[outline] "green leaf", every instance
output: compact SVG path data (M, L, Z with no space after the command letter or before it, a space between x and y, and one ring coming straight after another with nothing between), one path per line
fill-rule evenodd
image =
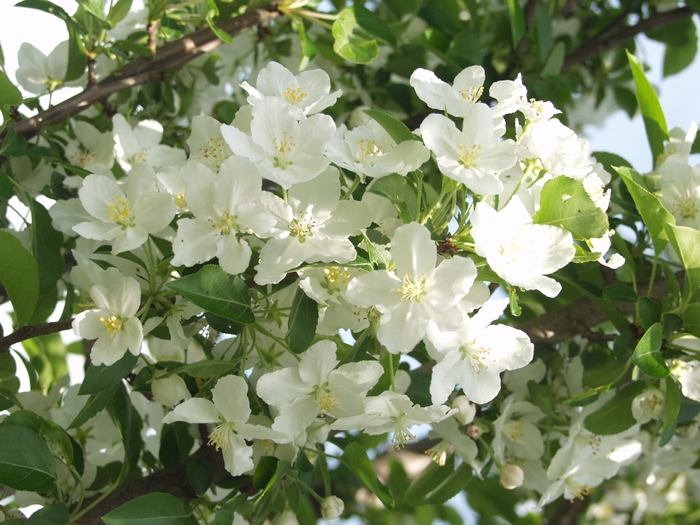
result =
M697 54L698 46L698 36L693 31L692 37L689 41L681 45L667 45L664 56L663 71L663 76L667 77L681 72L693 63Z
M469 65L481 64L483 60L481 43L478 34L468 29L465 29L456 34L450 43L447 53L447 57L452 59L460 64Z
M9 200L14 194L14 188L10 179L7 173L0 168L0 199Z
M117 384L117 390L108 407L111 415L121 435L125 451L125 467L128 472L138 472L138 462L140 458L143 442L140 433L142 426L142 421L133 405L124 383Z
M544 64L552 48L552 22L546 7L540 4L538 4L535 9L535 20L537 41L540 60L541 63Z
M69 436L60 426L53 422L46 420L37 414L29 410L19 410L10 414L4 421L5 424L18 426L26 428L38 433L46 442L54 457L67 464L71 464L73 460L73 446Z
M645 333L637 345L631 359L633 363L649 376L657 378L663 378L669 375L669 371L660 352L662 344L663 330L662 325L657 322L652 325Z
M417 212L417 199L415 191L408 182L405 177L397 174L392 174L374 180L368 188L367 191L380 195L389 199L395 206L403 222L408 223L415 220Z
M621 177L634 201L644 223L647 227L651 236L655 251L658 254L663 250L668 242L668 236L665 230L666 225L671 225L675 224L675 218L665 208L657 196L648 191L640 182L643 182L638 174L633 170L623 167L614 168Z
M65 267L65 262L61 254L61 250L63 243L63 235L52 227L52 220L46 208L34 199L29 202L32 216L31 232L32 236L32 248L33 254L41 271L39 275L39 294L43 295L56 287L56 283L64 273Z
M17 327L24 326L31 316L35 308L39 295L39 275L37 263L33 257L11 233L0 231L0 280L5 288L14 309L17 320Z
M29 517L25 523L25 525L70 525L70 513L67 507L63 504L50 504L37 511Z
M655 91L645 75L643 66L639 59L626 50L627 55L632 71L635 83L638 103L642 114L646 130L648 141L652 152L654 167L656 167L656 159L664 152L664 141L668 140L668 130L664 114Z
M219 13L214 0L207 0L210 9L207 13L206 17L206 21L213 33L220 39L224 42L228 43L232 43L233 41L232 37L227 33L216 25L213 20Z
M251 306L251 301L249 291L244 281L238 276L228 275L219 265L206 265L195 274L185 276L168 284L169 288L181 294L198 306L221 317L244 324L252 324L256 321Z
M441 466L436 463L431 461L418 475L411 483L408 487L403 497L404 502L412 506L417 506L425 504L425 500L427 496L434 488L442 485L450 476L454 471L454 455L449 455L446 461L445 465Z
M55 461L47 445L37 432L23 427L3 423L0 427L0 472L0 483L17 490L23 490L43 493L51 490L57 478L56 472Z
M161 436L161 441L159 451L159 459L165 468L170 471L174 471L182 460L188 456L194 443L194 439L190 433L190 425L186 423L178 421L164 426Z
M686 277L684 285L684 295L692 300L694 295L700 287L700 231L693 228L666 224L665 231L681 261L683 267L686 271Z
M661 322L661 305L655 300L645 296L639 298L637 305L637 311L643 327L646 329L650 328L655 323Z
M193 377L198 377L206 379L223 375L238 366L238 361L233 361L204 360L185 365L177 369L173 372L178 374L185 373Z
M615 283L604 289L602 294L603 298L614 302L637 303L638 297L632 288L626 285L618 283Z
M195 492L198 496L202 496L208 489L211 485L213 479L211 470L207 463L199 458L195 458L187 464L187 476Z
M26 154L28 147L28 141L22 136L17 134L12 127L7 128L7 133L0 149L0 155L15 157L19 157Z
M309 348L315 336L318 319L318 303L314 300L308 297L301 288L297 288L292 304L289 319L289 332L287 338L291 351L298 354L303 352Z
M82 39L81 32L67 22L68 33L69 53L65 75L63 80L66 82L79 79L85 72L87 65L87 51Z
M279 459L273 456L264 456L260 458L253 475L253 487L257 490L261 490L265 489L273 478L277 470L277 466Z
M425 500L427 504L440 505L445 503L464 489L467 484L473 477L471 464L463 463L455 470L441 483L434 488L426 495Z
M387 111L379 109L364 109L363 112L379 123L394 140L397 144L409 140L418 140L405 124Z
M120 384L115 384L115 385L107 389L91 395L83 409L79 412L68 427L68 429L76 428L81 426L105 408L110 402L119 388Z
M301 71L305 70L308 66L316 57L318 53L318 48L308 35L302 22L297 25L300 39L301 57L298 69Z
M83 395L94 394L108 389L120 383L122 379L128 375L133 369L139 358L127 351L124 356L111 366L102 365L98 366L91 364L87 371L79 390L79 395Z
M366 64L378 57L379 51L376 39L369 38L367 34L360 27L353 8L350 7L343 10L333 24L332 28L332 32L334 39L334 51L342 57L354 63Z
M368 456L364 448L355 441L345 447L341 461L360 478L363 483L371 490L388 509L392 508L394 504L393 498L387 487L379 481L371 461Z
M566 55L566 46L561 42L557 42L552 49L546 62L540 74L543 77L555 77L560 74Z
M359 2L355 2L351 8L353 10L358 26L370 35L387 44L392 45L396 45L396 39L390 28L383 19L376 14L365 7Z
M584 424L585 428L591 432L601 435L610 435L617 434L626 430L637 423L632 413L631 404L633 399L647 387L643 381L638 381L627 385L618 391L614 397L599 409L586 417Z
M582 181L563 176L558 176L545 183L542 189L540 207L533 219L533 223L558 226L570 231L574 237L581 239L598 238L604 236L609 227L607 217L604 211L597 207L584 188Z
M87 30L78 24L73 17L72 17L61 7L47 0L23 0L14 5L17 7L22 7L35 9L49 13L64 21L68 27L72 27L76 29L80 32L87 32Z
M664 424L660 432L661 438L659 442L659 447L666 445L675 434L677 419L681 405L681 390L674 376L671 375L665 378L665 393L663 418Z
M527 386L530 396L530 402L538 407L548 416L555 419L561 419L562 416L550 387L545 384L539 384L533 380L527 382Z
M0 71L0 106L7 105L17 106L22 104L23 98L19 90L9 79L7 75L4 71Z
M117 0L117 2L112 5L107 16L107 21L113 26L124 19L130 11L132 4L132 0Z
M107 514L102 518L106 525L181 525L189 515L181 501L169 494L161 493L150 493L132 500Z
M525 17L522 8L517 0L508 0L508 9L510 24L513 49L516 47L525 34L526 30Z

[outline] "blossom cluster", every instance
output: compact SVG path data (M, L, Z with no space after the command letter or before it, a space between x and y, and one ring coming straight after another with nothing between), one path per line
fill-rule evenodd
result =
M613 230L581 228L556 211L571 200L605 216L610 203L610 176L594 158L587 143L554 116L560 112L549 102L530 99L521 80L496 82L487 90L494 104L484 103L485 71L478 65L463 70L450 86L428 70L416 70L409 81L417 96L432 110L415 131L398 127L395 117L371 113L355 115L365 122L350 129L322 113L340 98L326 72L310 71L295 75L274 61L259 72L256 84L242 83L248 100L229 125L207 116L193 117L186 151L161 144L163 126L152 120L129 122L119 113L112 118L112 131L101 132L86 121L75 121L65 138L64 157L86 175L67 177L63 184L77 191L77 197L56 203L50 211L55 229L77 238L71 280L86 295L88 307L72 323L76 336L96 340L90 355L93 365L114 365L128 353L143 357L155 401L172 409L161 421L210 425L209 443L222 451L226 469L234 476L251 473L263 454L293 460L334 434L358 430L370 435L391 433L397 449L415 438L415 425L429 424L440 441L430 452L439 463L450 449L480 475L497 472L505 488L524 486L541 494L540 506L559 498L578 499L639 457L647 439L640 425L659 418L664 392L646 391L634 400L636 424L626 432L603 437L586 430L582 421L609 399L605 395L583 408L566 406L553 426L571 424L567 436L553 429L543 435L543 421L553 416L528 400L532 388L552 380L534 357L534 346L523 331L498 322L508 307L517 306L517 290L532 290L555 299L563 287L552 275L572 262L595 261L614 269L625 263L620 254L609 255ZM254 319L227 330L211 322L202 304L167 287L213 265L232 279L247 279ZM681 223L697 228L697 170L674 165L688 159L674 149L660 167L662 200ZM229 372L195 394L182 377L161 363L204 359L232 363ZM301 352L291 348L292 313L301 294L316 305L318 319L304 328L314 332ZM430 370L428 401L416 402L404 356L423 354ZM561 398L582 394L580 359L568 363ZM504 400L492 427L476 418L477 405L486 407L501 394ZM438 174L443 186L439 196L422 190L426 173ZM545 459L545 440L558 440L557 452ZM494 435L485 458L483 434L490 430ZM328 500L328 513L338 515L337 501ZM207 322L209 339L200 337Z

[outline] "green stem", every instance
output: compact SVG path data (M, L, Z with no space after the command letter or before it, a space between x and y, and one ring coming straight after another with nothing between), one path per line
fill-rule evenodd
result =
M356 176L348 190L340 199L341 200L346 200L352 195L355 190L359 185L361 181L360 179L361 179L359 175L356 175Z

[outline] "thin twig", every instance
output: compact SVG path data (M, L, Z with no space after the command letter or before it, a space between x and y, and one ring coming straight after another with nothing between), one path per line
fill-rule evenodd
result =
M70 329L72 325L73 319L60 320L61 321L24 326L7 336L0 339L0 352L4 352L13 344L21 342L25 340L40 336L58 332Z

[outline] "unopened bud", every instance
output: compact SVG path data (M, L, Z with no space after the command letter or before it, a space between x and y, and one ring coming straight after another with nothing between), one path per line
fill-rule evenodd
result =
M452 408L458 409L454 416L462 425L466 425L472 422L476 414L476 406L470 402L467 396L461 395L456 398L452 403Z
M151 384L151 388L154 399L159 403L166 406L173 406L177 404L182 400L190 399L191 396L183 379L179 375L174 374L162 379L157 379L157 377L166 373L165 371L160 371L156 373Z
M272 525L299 525L298 519L292 511L288 510L276 515L272 521Z
M344 510L344 504L343 500L335 496L331 496L324 499L321 503L321 511L323 519L327 520L336 518L340 516Z
M503 487L509 490L514 489L522 485L524 478L524 474L521 468L516 465L509 464L502 467L500 471L500 482Z
M477 440L482 434L482 428L477 425L470 425L467 430L467 433L472 439Z

